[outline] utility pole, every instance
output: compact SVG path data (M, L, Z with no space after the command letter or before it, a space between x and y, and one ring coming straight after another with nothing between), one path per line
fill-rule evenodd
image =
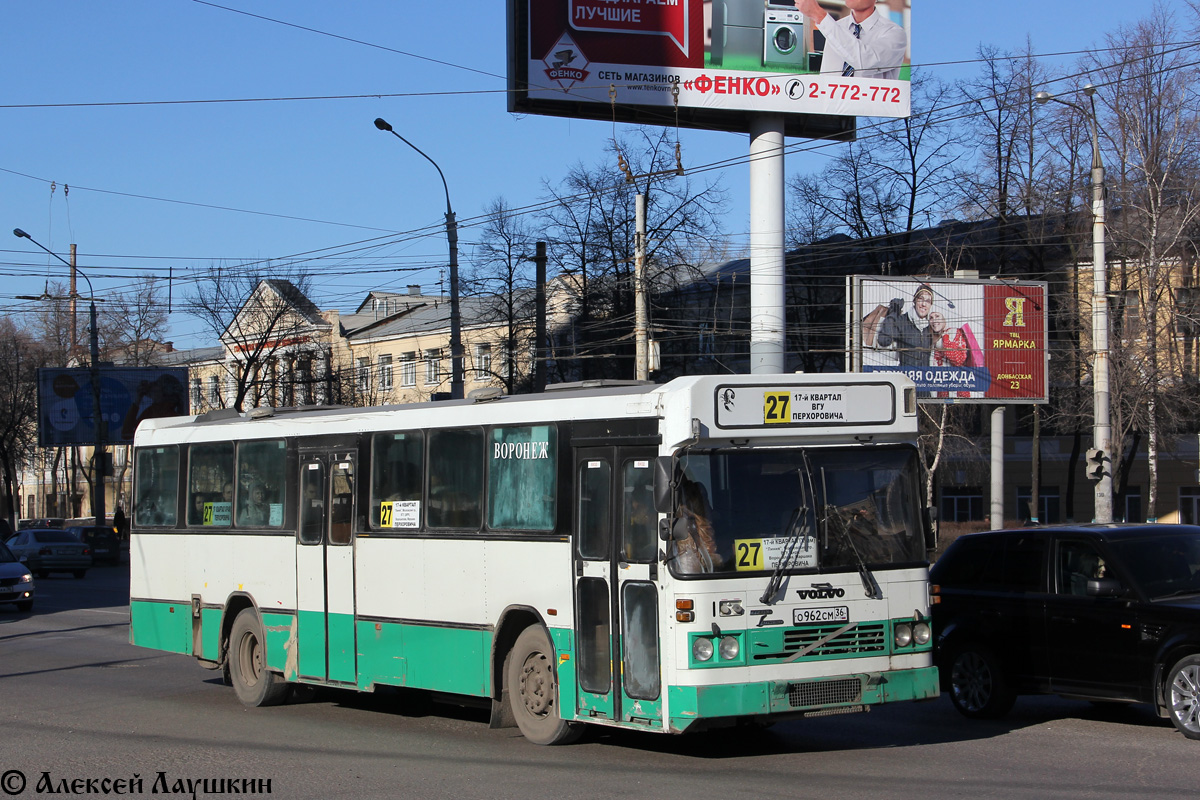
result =
M1094 502L1094 522L1105 523L1112 522L1112 487L1111 407L1109 352L1109 313L1107 291L1106 245L1105 170L1102 162L1094 97L1096 89L1089 83L1082 90L1091 102L1090 110L1072 102L1060 99L1045 91L1036 93L1035 101L1042 104L1052 101L1076 110L1089 120L1092 137L1092 165L1091 169L1093 225L1092 230L1093 261L1092 322L1093 365L1093 447L1088 456L1089 466L1088 475L1095 481Z
M25 238L70 268L72 296L72 308L74 304L74 278L77 273L83 276L89 287L90 307L90 361L89 374L93 404L93 427L94 441L91 501L95 525L104 525L106 516L104 479L106 458L105 449L106 426L103 419L101 404L97 310L94 288L86 274L78 270L76 262L76 244L71 244L69 261L42 245L21 229L17 228L12 232L19 238ZM35 297L17 296L17 299L46 299Z
M546 318L547 314L546 285L547 247L545 241L537 241L534 259L536 288L535 293L535 357L533 383L533 392L544 393L546 385Z

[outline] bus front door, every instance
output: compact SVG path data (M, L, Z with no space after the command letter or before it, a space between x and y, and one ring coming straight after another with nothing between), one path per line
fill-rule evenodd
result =
M658 622L656 514L653 505L653 448L579 448L576 457L576 599L576 646L577 714L582 717L603 718L655 727L662 724L661 681Z
M354 512L355 452L348 448L319 453L300 453L297 573L297 657L299 677L353 685L357 682L355 629L353 528Z

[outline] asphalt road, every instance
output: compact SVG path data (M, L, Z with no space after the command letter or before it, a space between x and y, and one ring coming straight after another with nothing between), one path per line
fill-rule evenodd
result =
M514 730L489 730L485 711L434 702L417 693L357 694L328 690L305 703L247 711L215 672L204 671L189 658L128 645L127 574L122 567L101 567L79 580L57 575L39 582L35 610L28 615L0 605L0 797L97 795L192 796L186 781L236 779L269 781L270 795L283 798L520 798L531 800L593 797L712 798L843 797L900 798L1195 798L1200 784L1200 742L1188 741L1144 707L1098 709L1087 703L1056 698L1021 698L1010 717L1000 722L976 723L961 718L946 699L882 708L869 713L785 723L765 732L734 731L675 737L599 731L570 747L544 748L530 745ZM206 792L201 784L195 797L238 796L244 792Z

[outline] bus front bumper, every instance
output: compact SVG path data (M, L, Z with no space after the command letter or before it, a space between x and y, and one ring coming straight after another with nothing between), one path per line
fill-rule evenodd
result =
M851 712L886 703L937 698L939 693L937 669L932 667L882 673L861 673L794 681L774 681L702 686L669 686L670 729L681 732L703 723L729 724L739 720L767 717L796 717Z

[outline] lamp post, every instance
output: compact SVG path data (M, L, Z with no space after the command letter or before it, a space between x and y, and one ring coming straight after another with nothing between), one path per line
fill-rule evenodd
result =
M463 374L463 359L459 302L457 222L451 205L447 182L441 169L434 160L394 130L390 124L381 118L376 118L374 124L377 129L391 133L430 162L436 169L442 181L446 198L445 222L449 248L450 305L451 399L462 399L464 395Z
M1098 125L1094 101L1095 87L1089 84L1081 90L1090 100L1090 110L1076 103L1060 99L1045 91L1036 93L1035 99L1040 105L1052 101L1076 110L1089 120L1092 138L1092 166L1091 171L1093 227L1092 233L1093 257L1092 337L1093 343L1093 398L1094 406L1093 451L1088 454L1089 474L1095 478L1095 522L1112 522L1112 469L1109 366L1109 312L1107 294L1105 231L1105 173L1099 144Z
M93 287L88 276L76 267L73 256L71 261L67 261L35 240L22 229L17 228L12 231L16 237L27 239L35 245L65 264L75 273L81 274L88 283L90 304L89 312L90 316L90 377L93 407L94 445L91 500L93 517L96 525L104 525L106 515L104 489L105 459L104 427L102 419L99 362L98 332L96 303ZM36 297L28 298L19 295L17 299L44 299Z

